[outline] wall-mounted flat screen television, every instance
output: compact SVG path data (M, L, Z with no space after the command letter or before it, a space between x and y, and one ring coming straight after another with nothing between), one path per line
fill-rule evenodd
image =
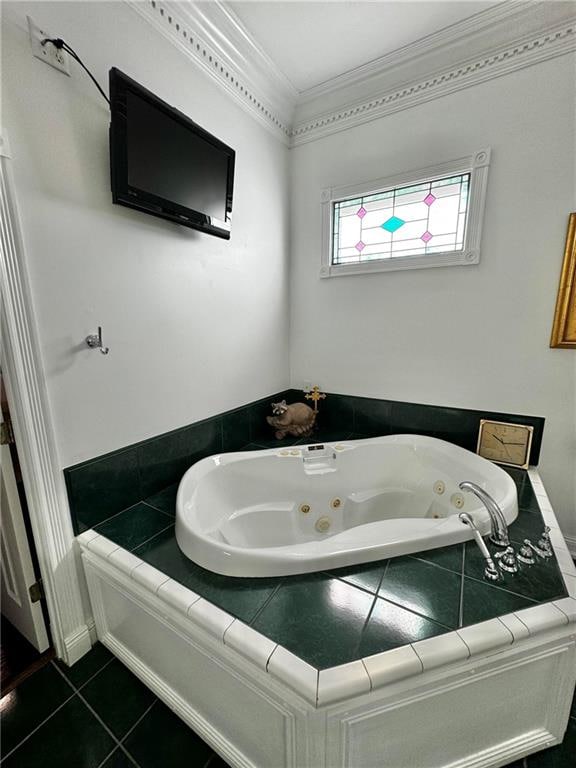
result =
M180 112L167 104L117 69L110 69L110 94L111 110L110 145L112 198L114 203L130 207L226 239L230 238L235 155L233 150Z

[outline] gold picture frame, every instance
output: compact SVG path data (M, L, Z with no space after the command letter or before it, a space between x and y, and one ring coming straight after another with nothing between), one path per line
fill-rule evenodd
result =
M569 348L576 349L576 213L570 213L564 256L554 318L550 347L555 348Z

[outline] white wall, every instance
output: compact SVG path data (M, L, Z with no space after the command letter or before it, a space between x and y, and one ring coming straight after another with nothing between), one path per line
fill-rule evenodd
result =
M575 379L574 351L548 348L569 211L574 211L574 56L565 56L293 149L291 368L294 387L311 380L328 391L426 403L523 413L547 417L540 469L566 535L576 537L575 486L576 482ZM321 237L320 190L324 187L368 180L462 156L487 145L493 148L480 265L323 279L319 278Z
M291 154L124 3L39 3L3 3L2 123L11 141L30 275L62 467L284 389L288 382L288 162L293 175L291 349L292 385L313 381L328 390L411 401L531 413L547 417L541 468L566 534L574 538L576 369L572 351L548 349L568 211L574 210L574 58L566 56L294 149ZM229 243L111 204L108 164L108 111L86 74L73 64L70 79L31 57L25 19L27 12L48 31L70 41L105 86L109 67L115 64L238 150L232 239ZM488 144L493 150L481 265L320 280L320 191L322 187L375 178L466 154ZM107 357L83 348L83 338L101 324L112 353Z
M287 262L288 224L287 149L221 92L210 80L124 3L39 3L3 3L2 122L11 144L32 289L60 458L63 467L248 402L288 386L288 295ZM237 151L232 237L228 242L111 204L108 146L108 107L82 70L72 62L70 79L31 56L26 23L26 13L51 34L64 38L79 54L107 91L108 68L117 66L230 145ZM111 351L107 357L86 348L82 340L100 324Z

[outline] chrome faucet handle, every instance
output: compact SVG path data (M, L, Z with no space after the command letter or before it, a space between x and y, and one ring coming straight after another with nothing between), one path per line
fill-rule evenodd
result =
M528 565L532 565L536 562L534 556L533 551L531 548L531 542L527 539L525 539L524 542L517 555L517 559L521 562Z
M537 544L539 548L552 552L551 542L550 539L550 534L549 536L551 530L549 526L545 526L545 528Z
M544 540L540 539L537 545L532 544L527 538L524 543L535 553L540 557L545 558L552 557L553 553L549 543Z
M505 550L495 553L495 557L498 561L500 568L505 571L511 573L516 573L519 571L516 554L512 546L508 546Z
M484 572L484 576L487 580L494 581L498 580L501 577L498 571L487 547L479 531L474 522L473 518L467 513L464 512L459 514L460 521L471 528L474 538L485 560L486 564Z

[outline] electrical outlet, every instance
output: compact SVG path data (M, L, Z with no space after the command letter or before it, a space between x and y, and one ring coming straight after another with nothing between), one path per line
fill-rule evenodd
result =
M34 56L70 77L69 56L63 49L56 48L53 44L48 42L43 45L43 41L48 38L52 38L56 37L37 26L30 16L27 17L32 51Z

